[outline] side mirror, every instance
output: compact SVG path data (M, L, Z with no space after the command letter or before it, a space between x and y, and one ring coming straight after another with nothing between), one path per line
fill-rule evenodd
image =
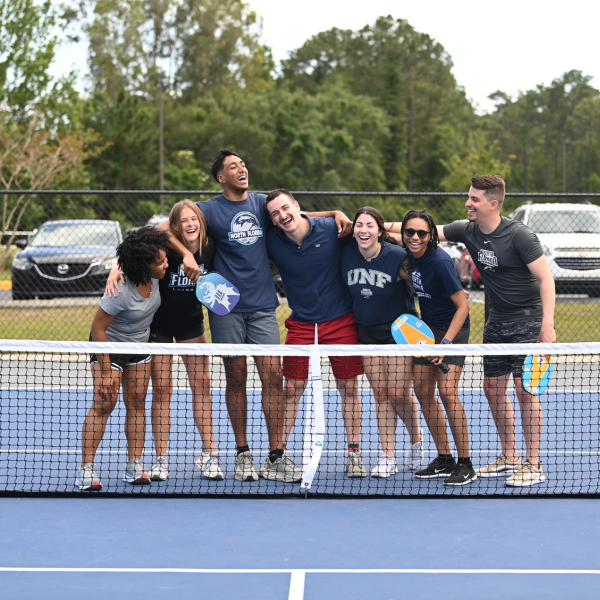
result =
M23 249L27 246L28 240L26 239L16 239L14 243L18 248Z

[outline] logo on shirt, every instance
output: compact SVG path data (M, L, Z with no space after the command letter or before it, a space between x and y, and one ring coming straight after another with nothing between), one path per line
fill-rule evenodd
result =
M413 266L412 275L413 285L418 296L421 297L431 298L430 294L426 293L423 287L422 280L422 276L418 268Z
M363 288L361 291L361 295L366 299L370 299L373 295L373 293L371 289L367 288Z
M484 269L486 270L490 269L491 270L498 266L498 260L493 251L489 250L480 249L478 253L478 260L481 264L485 265Z
M380 288L384 288L386 283L391 282L392 280L391 276L385 273L376 270L359 268L357 269L349 270L347 274L348 278L348 284L349 286L357 284L364 285L366 284L375 286Z
M183 263L179 265L178 273L171 273L170 277L169 286L171 288L187 288L180 291L187 291L194 288L195 284L191 282L189 278L185 276ZM206 272L203 264L199 265L201 274L205 274Z
M246 245L254 244L258 239L264 235L258 219L254 214L245 211L237 214L233 219L231 223L231 230L228 235L230 241L236 241L241 244Z

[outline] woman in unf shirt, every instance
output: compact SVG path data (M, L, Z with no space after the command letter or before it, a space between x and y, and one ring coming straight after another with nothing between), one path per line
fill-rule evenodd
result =
M345 246L342 252L342 274L352 296L354 316L357 323L359 344L395 344L391 331L391 325L400 314L407 313L416 314L413 296L405 281L400 278L400 272L407 253L385 230L383 218L380 212L371 207L363 207L356 212L353 225L353 235L355 242ZM372 471L371 476L385 478L398 472L395 456L395 440L397 417L401 419L407 428L411 444L404 461L406 467L414 471L421 465L424 455L418 416L418 404L411 392L412 372L412 357L363 357L364 370L374 393L378 425L383 452L376 467Z
M167 253L169 264L167 274L160 283L161 306L154 316L150 330L150 343L172 343L174 338L177 343L207 343L202 306L196 297L194 284L184 275L181 257L169 249ZM223 474L220 468L214 439L208 356L182 355L192 392L192 410L195 422L202 440L202 452L196 463L206 479L223 480ZM167 448L171 426L171 404L173 389L171 355L154 355L152 362L153 397L151 411L153 434L157 459L150 472L150 479L157 481L165 481L169 474L167 456ZM205 219L201 211L195 203L186 199L175 204L170 212L169 219L170 231L187 249L193 256L203 273L211 271L215 248L214 240L208 233ZM113 270L107 284L107 293L113 293L118 287L120 272Z
M411 277L416 292L418 296L422 319L432 329L436 344L468 343L470 327L468 302L450 256L438 246L437 228L433 219L425 210L412 210L405 216L401 229L403 245L410 252L406 277ZM449 373L442 373L437 367L444 357L437 357L431 361L418 357L414 359L414 388L439 454L428 466L414 475L419 479L444 478L444 485L458 486L470 483L477 479L469 457L469 439L466 415L458 395L458 386L465 360L465 356L446 356L443 361L449 366ZM458 453L458 462L455 461L450 451L444 412L436 395L436 384L447 415Z
M145 401L150 375L150 355L92 354L90 358L94 388L92 404L82 427L82 464L77 474L75 484L82 490L100 490L102 486L93 461L98 447L103 437L108 419L117 404L119 386L123 387L123 398L126 409L125 432L127 438L129 462L122 477L124 481L134 484L149 484L150 480L145 466L141 460L145 437L146 422ZM166 254L169 238L167 234L150 227L145 227L129 235L117 248L117 261L127 279L116 297L104 296L94 318L90 338L93 342L121 342L148 343L151 320L161 304L158 280L164 277L168 264Z

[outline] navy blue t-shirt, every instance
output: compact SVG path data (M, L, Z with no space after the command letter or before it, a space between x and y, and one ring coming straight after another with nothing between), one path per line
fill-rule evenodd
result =
M323 323L352 312L352 304L350 296L341 276L340 266L342 247L353 239L349 236L338 239L338 230L334 218L302 216L310 222L310 229L299 247L278 228L274 227L267 234L267 248L269 256L279 270L292 312L291 319L307 323Z
M248 193L245 201L230 201L222 195L197 204L205 216L209 230L215 241L216 251L213 263L213 270L219 272L236 286L240 291L241 299L232 312L253 312L261 310L275 310L279 303L277 297L266 249L266 233L270 220L264 205L265 194Z
M463 288L457 275L454 264L451 258L443 249L429 247L419 259L410 254L412 265L412 273L414 289L419 298L422 319L428 324L440 327L449 327L457 309L450 296ZM468 316L462 327L470 326L470 320Z
M357 243L355 242L343 248L342 257L342 274L345 284L351 293L355 320L363 325L371 325L389 322L406 313L416 314L413 295L407 283L397 277L407 254L406 250L399 246L385 242L381 242L381 251L377 257L367 262L359 251Z

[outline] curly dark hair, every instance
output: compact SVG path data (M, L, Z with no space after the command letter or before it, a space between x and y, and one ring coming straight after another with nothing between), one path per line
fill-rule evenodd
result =
M117 248L116 253L118 265L128 279L135 285L141 285L151 281L150 264L158 258L162 249L167 253L169 241L169 234L154 227L146 226L130 233Z
M358 210L355 215L352 226L352 236L354 233L355 225L359 217L364 214L371 216L377 224L380 233L378 237L379 241L384 241L398 246L397 240L391 236L389 234L385 228L384 219L380 211L370 206L366 206L359 209Z
M417 218L427 221L431 234L431 238L428 243L428 247L437 247L439 243L439 238L437 230L437 227L433 218L424 208L420 210L412 210L407 213L403 220L401 226L402 244L408 251L404 238L404 232L407 222L411 219Z

